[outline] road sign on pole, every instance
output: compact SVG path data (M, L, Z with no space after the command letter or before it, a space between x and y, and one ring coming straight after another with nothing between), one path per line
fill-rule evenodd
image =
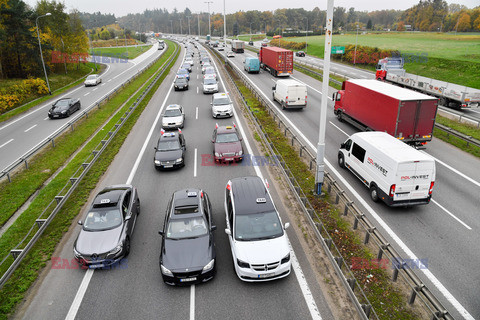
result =
M332 46L331 53L334 54L344 54L345 52L345 46Z

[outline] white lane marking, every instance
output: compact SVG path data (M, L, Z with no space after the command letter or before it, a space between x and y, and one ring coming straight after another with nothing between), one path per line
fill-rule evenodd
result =
M47 117L42 120L49 120L49 117Z
M324 159L326 165L337 178L350 190L352 194L365 208L380 225L407 255L411 259L415 259L415 261L419 261L415 254L407 246L385 222L380 217L354 189L340 174L330 163L327 159ZM461 314L468 320L475 320L470 314L433 274L431 271L424 268L419 268L425 275L442 294L457 310ZM292 128L296 131L316 154L316 148L294 124L290 119L280 112L280 109L252 82L250 82L264 97L282 116L284 120L289 123ZM237 69L240 69L236 66Z
M13 138L3 144L1 145L0 146L1 149L3 147L14 140Z
M197 91L196 89L198 95L199 91L199 87L198 86L196 87Z
M94 272L94 269L88 269L86 272L81 284L67 315L65 319L68 320L74 320L79 308L87 289Z
M107 79L107 82L111 82L112 80L113 79L109 79L108 81Z
M102 83L101 86L107 85L106 84L106 83Z
M199 79L199 75L197 73L196 78Z
M194 177L197 177L197 148L195 148L194 153Z
M96 91L98 88L99 87L95 88L91 91Z
M190 296L190 320L194 320L195 318L195 285L193 284L191 285Z
M315 91L320 94L322 94L322 92L307 84L303 82L297 78L296 78L292 76L290 77L292 78L307 86L309 88ZM332 100L332 98L330 97L326 97L330 100Z
M198 107L196 107L196 118L198 121Z
M87 93L83 95L86 96L90 94L92 92L87 92Z
M126 184L131 184L138 168L141 160L144 154L148 144L150 140L157 125L161 115L169 96L172 91L173 85L173 81L170 87L163 103L151 128L144 143L140 152L136 160L128 177ZM83 279L68 313L65 319L68 320L74 320L84 296L89 283L93 275L94 269L88 269Z
M448 214L456 220L465 227L470 230L472 230L472 228L465 223L441 205L433 199L431 201L441 208L442 209Z
M290 242L287 237L288 243L290 247L292 263L293 268L295 272L297 280L301 289L302 293L307 305L310 312L311 318L317 320L321 320L322 318L309 288L309 286L304 276L303 272L294 252ZM244 139L245 146L247 147L248 152L252 157L253 151L248 140L249 139ZM265 182L265 180L258 166L254 165L254 169L257 175ZM240 121L237 121L240 132L242 137L246 137L243 127ZM235 107L233 110L235 119L239 119ZM223 88L226 88L222 78L219 73L220 80L222 84ZM216 66L217 68L215 61L212 60Z
M36 124L32 126L24 131L25 133L29 131L38 125Z

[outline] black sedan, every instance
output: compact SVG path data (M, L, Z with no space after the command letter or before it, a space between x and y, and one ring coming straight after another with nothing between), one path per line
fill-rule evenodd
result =
M296 56L301 57L305 57L305 52L303 51L299 51L295 53Z
M79 264L93 268L110 268L122 263L121 260L130 254L130 243L136 220L140 212L140 202L136 188L131 185L114 185L105 188L97 194L89 210L84 222L78 221L82 228L74 244L74 255Z
M75 111L80 110L81 105L80 103L80 99L76 98L63 98L58 100L53 104L48 113L48 115L50 119L57 118L63 118L68 117L75 112Z
M175 91L180 90L188 90L189 86L188 80L187 79L183 77L178 77L180 78L176 78L174 82L174 89Z
M160 137L155 148L154 162L156 169L167 169L183 167L185 165L184 161L186 146L184 137L181 131L175 132L165 132L162 128Z
M163 279L166 284L173 285L191 284L205 282L213 278L216 271L216 258L214 236L213 231L216 230L216 226L212 224L212 214L211 205L207 193L198 189L192 188L176 191L173 195L167 208L164 224L163 231L158 231L162 236L161 252L160 257L160 267Z

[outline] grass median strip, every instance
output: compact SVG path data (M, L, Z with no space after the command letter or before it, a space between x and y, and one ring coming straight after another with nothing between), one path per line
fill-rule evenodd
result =
M34 246L10 279L0 291L0 319L6 319L13 312L15 307L23 298L27 290L37 278L40 271L47 263L60 239L72 224L72 219L78 215L82 207L86 202L89 196L119 150L140 115L159 86L170 70L171 64L156 84L137 107L98 160L78 186L66 204L57 215L40 239ZM31 212L29 219L22 214L21 218L23 226L29 228L41 209L45 207L52 198L66 182L71 175L104 136L104 131L95 136L86 146L49 185L42 190L40 195L24 213ZM1 256L15 245L21 236L15 234L10 228L0 240L0 252ZM109 121L106 128L110 128L124 113L120 112ZM172 55L174 44L169 42L169 51L161 60L165 61L168 55ZM124 107L124 111L130 106L136 97L134 95ZM149 84L145 83L144 88ZM6 271L2 267L2 272ZM16 227L17 223L12 228Z
M291 171L321 218L330 235L339 249L342 253L347 265L352 266L356 260L375 262L376 255L363 246L361 241L351 229L349 222L343 219L331 201L321 199L313 195L315 177L313 173L298 155L297 151L291 146L291 141L285 137L283 132L279 130L277 124L255 98L251 92L233 75L236 83L260 124L263 130L285 161ZM407 304L407 297L390 283L388 271L378 268L363 267L352 270L359 283L380 319L418 319L422 318Z

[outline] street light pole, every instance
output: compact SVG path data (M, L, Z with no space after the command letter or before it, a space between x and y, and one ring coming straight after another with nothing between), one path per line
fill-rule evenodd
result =
M200 12L197 16L198 25L198 29L197 32L198 32L197 34L200 38L200 18L199 20L200 16Z
M173 24L172 20L170 20L171 28L172 36L174 34L173 29Z
M307 38L308 34L308 17L306 17L307 24L306 27L306 41L305 52L307 52L308 42L308 36Z
M209 24L208 31L211 37L211 29L210 14L210 8L209 10L210 3L213 3L213 1L206 1L203 3L207 3L208 7L209 20Z
M354 55L354 65L356 65L356 52L357 48L358 32L359 26L357 23L356 28L356 41Z
M189 37L191 35L190 28L190 20L191 16L189 16L187 17L188 21L188 31L189 29L188 33Z
M226 54L227 50L226 45L226 23L225 6L225 0L223 0L223 4L224 10L223 9L224 25L224 37L223 35L224 41L224 60L225 66L227 63L227 58Z
M42 50L41 43L39 35L38 19L41 17L50 16L51 14L52 13L47 13L44 15L42 15L36 18L37 37L38 38L40 51L42 63L46 80L49 94L51 95L51 92L49 84L48 78L44 61L43 56Z
M64 55L63 58L65 70L65 74L67 74L66 59ZM63 53L65 54L65 50L63 38L61 36L61 40L63 49Z
M251 28L252 22L250 22L250 36L252 33L252 29Z

